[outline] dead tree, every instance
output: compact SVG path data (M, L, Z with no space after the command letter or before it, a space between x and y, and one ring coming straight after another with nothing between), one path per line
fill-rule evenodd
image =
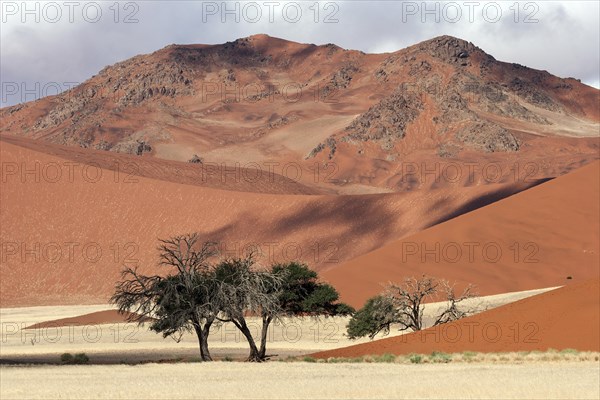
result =
M441 281L441 291L443 291L447 304L442 307L442 311L436 319L433 325L434 326L450 322L463 318L475 312L478 307L459 307L459 303L463 302L469 299L476 297L475 288L473 285L469 285L464 288L460 295L457 296L455 290L455 285L451 285L448 281Z
M155 331L179 340L184 332L194 331L198 338L200 354L202 361L212 361L208 346L208 337L211 326L217 317L219 310L214 301L218 287L214 278L214 274L207 260L215 254L213 244L207 243L199 246L198 235L194 233L178 236L165 240L159 240L159 265L176 270L165 276L147 276L139 273L137 269L127 268L122 272L122 280L116 286L110 303L116 304L120 312L130 311L129 321L141 323L149 318L153 319L150 328Z
M215 276L218 283L218 296L216 300L220 313L218 318L220 322L231 322L237 327L247 340L250 348L250 352L247 361L258 362L264 361L265 355L258 347L245 319L247 315L263 316L260 337L260 348L263 349L266 344L269 323L280 314L280 304L278 300L281 291L282 281L280 277L270 272L255 269L253 255L244 258L224 260L215 267Z
M392 325L397 325L400 331L418 331L424 329L423 320L424 305L426 301L438 300L441 298L446 302L432 325L437 325L450 322L466 316L474 312L475 308L458 307L460 303L475 296L474 287L470 285L465 288L460 295L456 295L453 285L444 280L438 280L432 277L423 276L422 278L407 278L401 285L395 284L389 284L385 293L370 299L366 302L365 306L354 314L347 327L347 334L352 339L368 336L372 339L380 332L388 334Z
M390 284L387 290L387 293L393 304L398 311L398 318L397 322L400 326L401 331L411 329L415 331L421 330L423 325L423 304L425 299L431 297L437 292L439 284L434 278L424 276L420 279L412 278L405 279L403 285Z

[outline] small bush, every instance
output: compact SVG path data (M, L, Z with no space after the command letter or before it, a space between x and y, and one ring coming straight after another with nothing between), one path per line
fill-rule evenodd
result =
M303 359L304 363L305 362L315 363L316 361L316 359L310 356L305 356Z
M225 356L222 361L226 362L230 362L234 361L233 358L232 358L229 356Z
M79 353L74 355L73 362L75 364L87 364L89 361L89 357L84 353Z
M87 364L89 361L89 357L84 353L78 353L74 355L70 353L63 353L60 358L61 362L64 364Z
M373 358L374 362L381 363L391 363L395 361L396 357L394 354L386 353L385 354L378 356L376 356Z
M561 354L572 354L576 355L579 354L579 351L575 349L568 348L560 351Z
M60 358L61 362L65 364L72 364L73 362L74 357L73 356L71 353L63 353Z
M412 354L408 356L411 363L415 364L419 364L422 362L423 358L421 355L417 354Z
M452 359L452 358L449 354L441 352L434 351L431 355L431 361L435 363L449 363Z
M363 357L356 357L352 358L349 358L347 361L347 362L352 363L362 363L364 361Z

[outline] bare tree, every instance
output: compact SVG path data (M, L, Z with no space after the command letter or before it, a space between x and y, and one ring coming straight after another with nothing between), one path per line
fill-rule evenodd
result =
M403 285L390 284L387 290L387 294L398 312L398 318L397 322L400 326L401 331L410 329L417 331L422 329L424 307L422 305L425 299L431 297L437 292L439 284L434 278L424 276L420 279L412 278L405 278Z
M218 318L220 322L231 322L239 329L249 343L250 351L247 361L260 362L265 360L265 353L260 351L246 321L246 315L255 315L262 316L262 322L260 344L261 350L266 345L269 323L280 315L280 304L278 300L282 285L282 278L270 272L254 269L254 259L252 254L244 258L224 260L215 267L215 276L219 286L217 299L215 299L221 313Z
M455 285L451 285L448 281L441 281L441 289L447 302L447 303L442 309L442 311L434 322L434 326L454 321L465 317L475 312L478 307L469 307L471 308L464 307L460 308L458 304L469 299L476 297L475 288L473 285L469 285L464 288L460 295L457 296L455 290Z
M198 337L201 360L212 361L208 346L208 333L219 312L218 306L213 300L219 288L207 260L215 254L212 243L205 243L198 249L198 234L194 233L174 237L166 240L159 240L159 265L175 269L174 273L163 276L148 276L140 274L137 269L127 268L122 272L122 281L117 284L111 302L117 305L120 312L131 312L129 321L141 323L149 317L154 319L150 327L154 331L162 333L164 337L171 336L178 340L185 331L194 331Z
M405 279L401 285L395 284L389 284L384 295L377 296L368 300L364 307L354 314L347 327L347 334L352 339L368 336L372 339L380 332L389 333L391 325L398 325L400 331L410 330L417 331L424 329L423 320L424 302L443 298L446 303L442 308L440 313L434 321L433 326L450 322L466 316L474 312L474 309L460 308L459 303L476 296L472 285L467 286L460 295L456 295L454 286L443 280L438 280L432 277L423 276L419 279L413 277Z

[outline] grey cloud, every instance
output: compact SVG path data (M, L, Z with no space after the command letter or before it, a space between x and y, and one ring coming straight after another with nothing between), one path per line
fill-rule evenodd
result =
M422 2L366 1L349 1L319 2L319 23L313 22L314 12L308 8L314 2L298 2L304 11L299 23L286 22L278 11L274 23L268 22L264 2L258 1L263 11L262 19L254 24L242 18L237 24L229 14L227 23L222 23L219 15L210 15L204 23L202 11L209 2L193 1L138 1L139 10L134 17L139 23L122 23L126 10L120 9L120 23L113 23L113 13L109 8L115 1L99 2L103 11L102 19L96 23L86 22L79 17L73 24L63 20L55 24L30 22L23 25L17 18L10 18L2 25L0 39L0 71L3 88L6 82L26 83L30 89L35 82L82 82L106 66L141 53L149 53L172 43L221 43L257 33L264 33L296 41L321 44L332 42L344 47L370 52L386 50L393 51L442 34L454 35L471 41L500 60L519 63L547 71L560 76L573 76L591 84L598 84L600 36L597 2L572 2L538 2L537 24L515 23L509 8L514 2L500 3L503 11L502 19L495 23L487 22L478 10L473 23L467 20L465 2L454 2L464 13L456 24L442 18L437 23L431 14L422 23L420 13L403 17L403 11L415 6L421 7ZM2 106L18 103L20 99L18 94L2 100ZM323 23L325 16L335 10L338 23ZM451 7L445 2L438 5L440 9ZM432 10L436 3L428 2L427 7ZM228 8L234 8L233 2L229 2ZM249 3L239 3L240 9ZM279 11L285 2L280 2ZM127 2L121 2L123 8Z

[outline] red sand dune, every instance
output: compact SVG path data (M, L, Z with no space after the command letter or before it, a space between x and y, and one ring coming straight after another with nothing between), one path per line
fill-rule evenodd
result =
M126 312L122 314L115 310L105 310L77 316L42 322L29 326L23 329L37 329L49 327L74 326L95 325L127 322L129 318L135 315L134 313ZM150 321L153 319L144 317L142 321Z
M463 284L472 283L477 285L480 294L485 295L556 286L598 277L600 273L600 224L600 187L600 163L596 162L568 174L407 237L345 263L336 265L323 272L322 276L339 290L344 301L358 307L369 297L382 291L382 286L391 281L399 282L405 277L427 275L448 279Z
M451 323L404 335L314 354L317 358L340 357L355 357L364 355L421 353L426 354L436 351L451 353L467 351L488 352L501 352L564 349L570 348L585 351L600 351L600 307L598 303L600 296L600 280L594 279L586 282L568 286L528 298Z
M3 168L0 223L2 246L0 269L0 303L1 307L64 304L96 304L109 299L123 265L137 263L147 273L166 272L156 267L156 239L193 231L201 232L204 240L217 241L224 255L239 256L247 245L257 245L263 253L262 263L300 259L318 270L374 250L385 244L455 216L457 212L466 212L527 188L537 182L522 182L465 187L453 187L397 193L365 195L281 195L229 191L169 181L161 174L162 180L140 177L115 176L114 171L92 167L86 170L83 161L70 169L66 164L72 161L1 140L0 153ZM45 143L37 141L33 143L43 148ZM57 180L58 168L62 174Z
M308 187L296 180L279 175L275 169L269 170L263 165L259 165L253 169L243 167L247 164L233 165L226 165L227 169L217 163L194 164L160 159L148 156L141 156L97 150L63 146L15 136L0 135L0 143L8 143L61 158L82 165L87 165L92 169L98 167L110 171L114 178L133 181L138 177L144 177L189 185L199 186L231 191L280 194L323 194L318 188Z

